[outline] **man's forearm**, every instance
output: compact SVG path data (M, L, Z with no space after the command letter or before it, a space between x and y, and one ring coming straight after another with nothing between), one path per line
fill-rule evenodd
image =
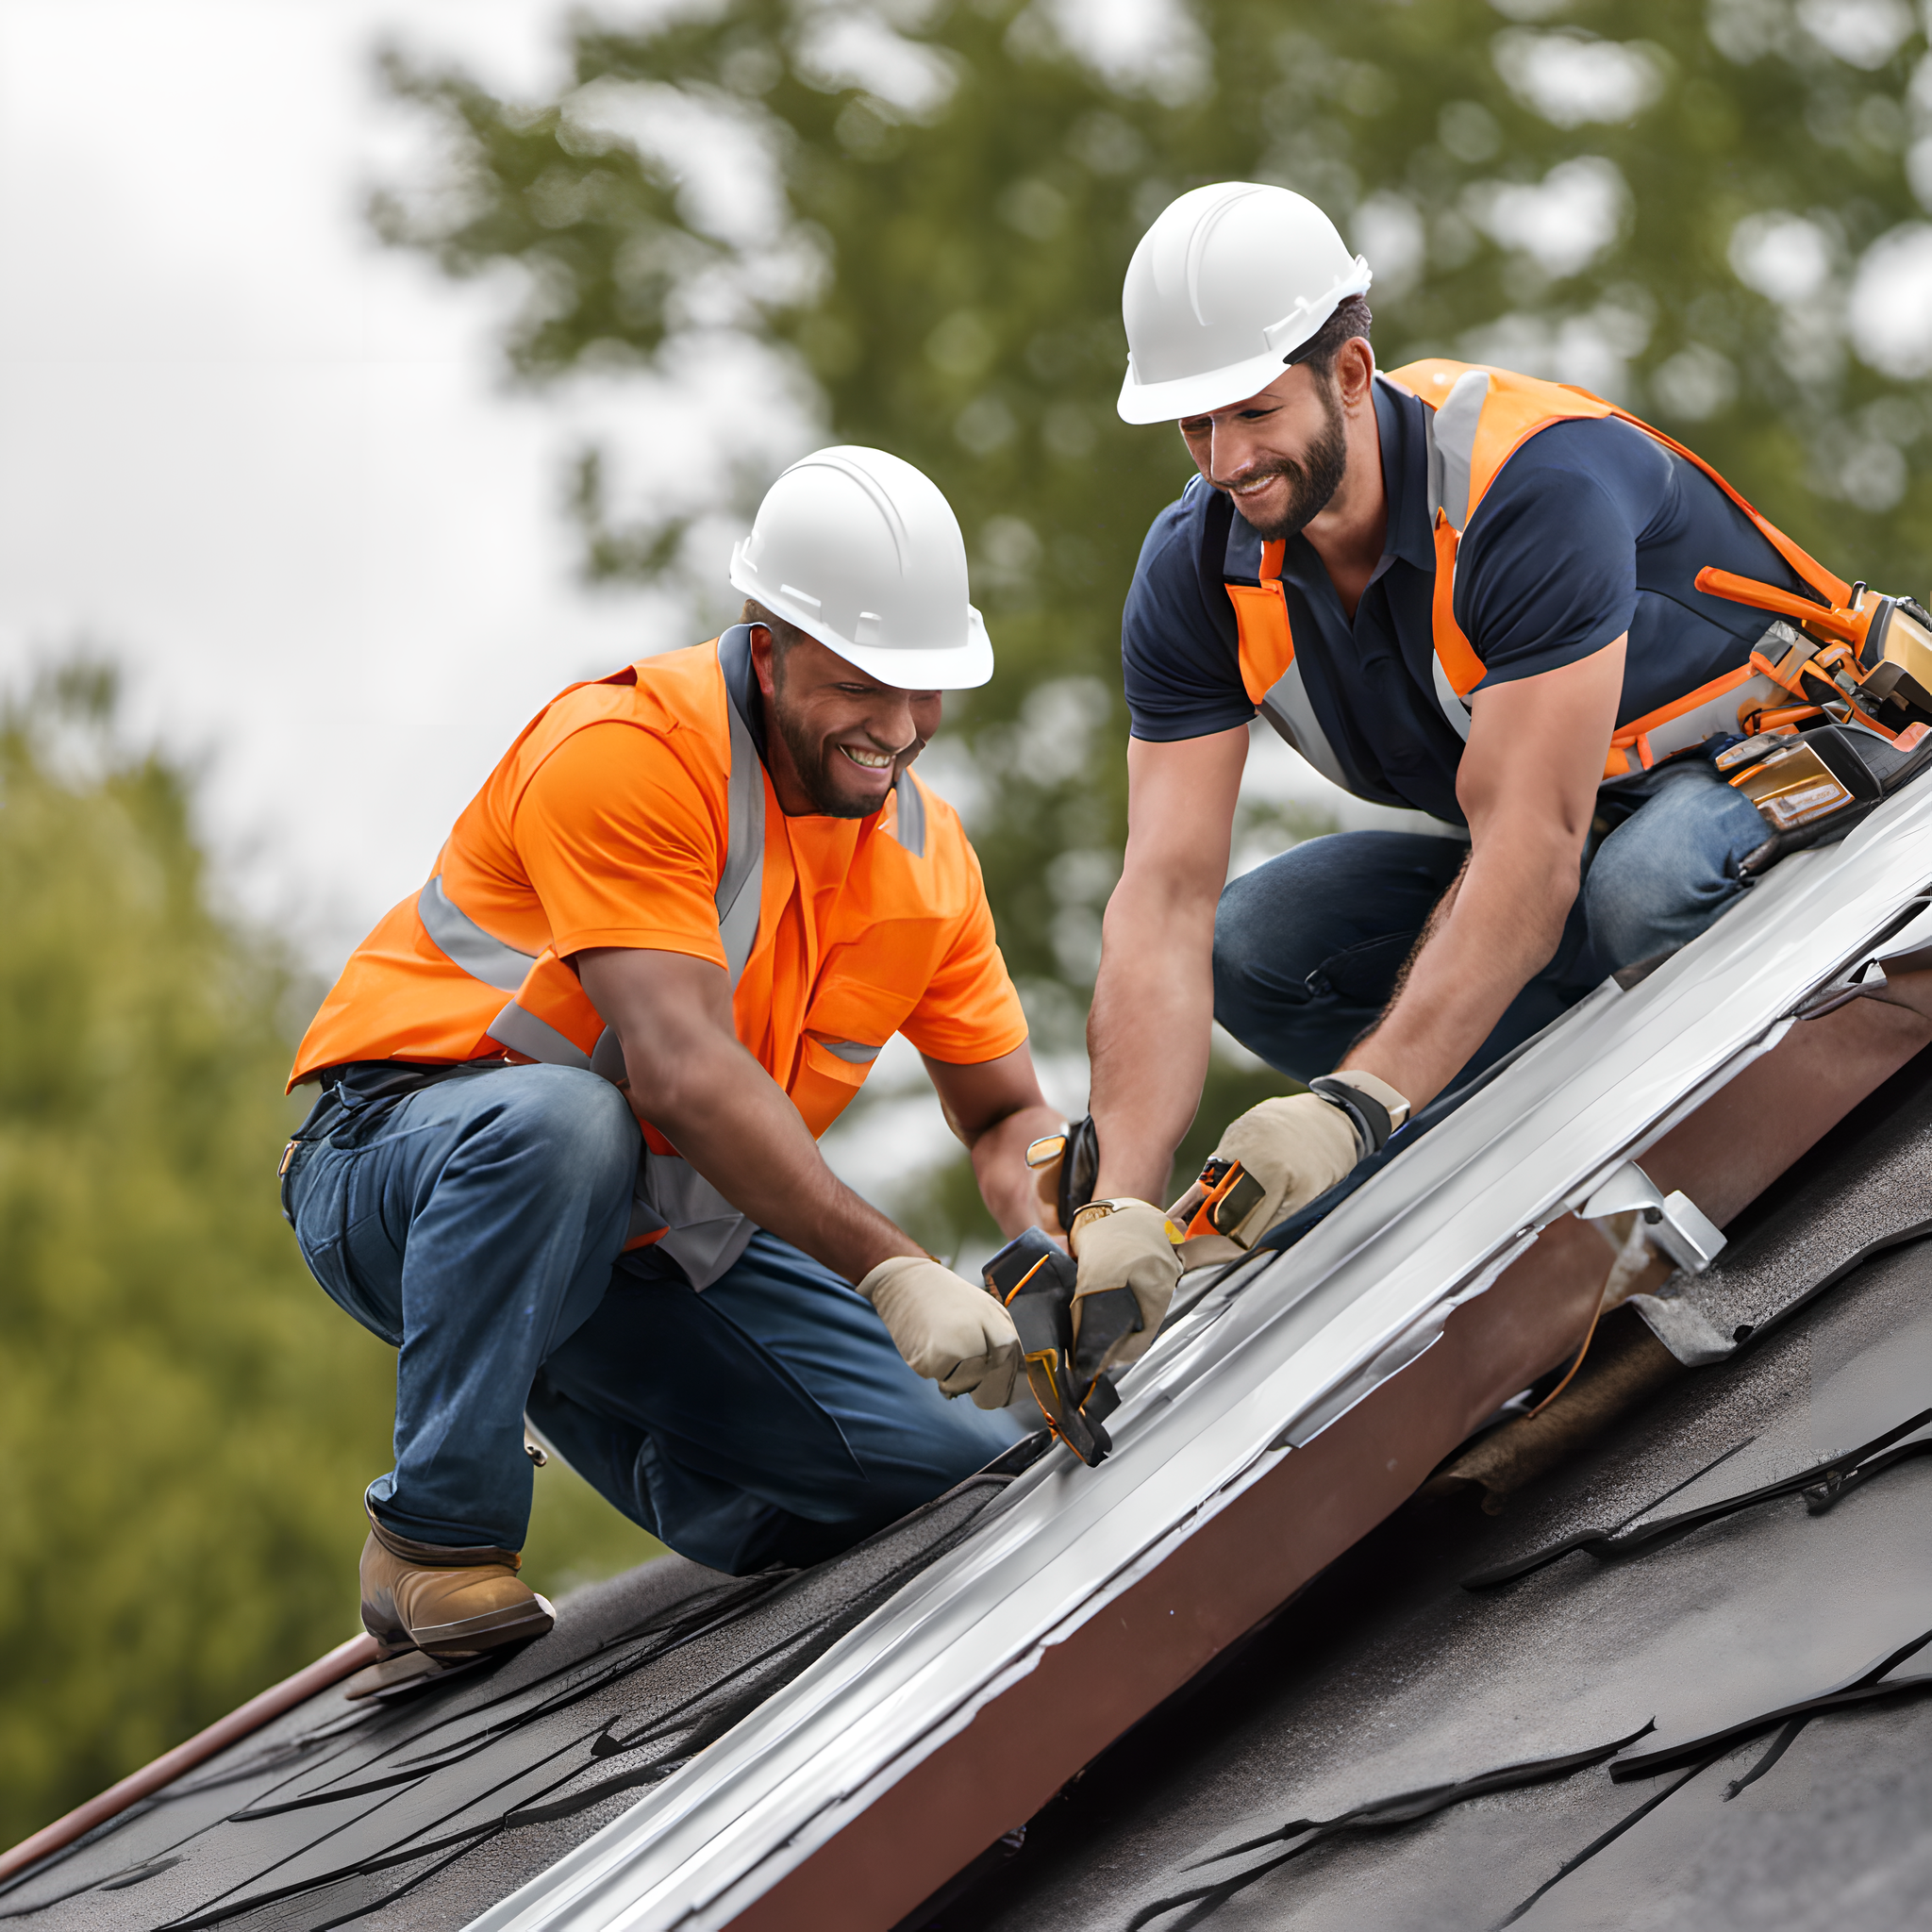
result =
M1124 879L1107 908L1103 960L1089 1020L1092 1113L1101 1154L1097 1194L1164 1200L1175 1149L1192 1123L1208 1071L1212 1018L1212 901L1204 909L1177 908Z
M1553 958L1579 882L1578 856L1561 837L1505 842L1474 851L1464 872L1440 905L1389 1008L1375 1028L1344 1056L1340 1066L1374 1074L1406 1096L1416 1110L1441 1092L1487 1039L1518 993Z
M856 1284L882 1259L925 1252L889 1219L833 1175L797 1109L741 1045L702 1042L687 1052L675 1078L631 1069L631 1102L701 1174L753 1221ZM649 1097L640 1106L641 1088Z
M1058 1131L1062 1116L1044 1105L1019 1109L983 1131L971 1142L970 1154L982 1199L1002 1233L1010 1238L1038 1223L1041 1203L1034 1174L1024 1165L1024 1151L1032 1141Z

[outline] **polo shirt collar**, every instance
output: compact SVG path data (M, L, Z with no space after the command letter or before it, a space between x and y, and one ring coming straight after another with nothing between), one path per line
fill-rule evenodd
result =
M719 658L729 699L746 725L761 761L769 764L765 727L764 709L750 650L751 625L741 624L730 627L720 638L718 647Z

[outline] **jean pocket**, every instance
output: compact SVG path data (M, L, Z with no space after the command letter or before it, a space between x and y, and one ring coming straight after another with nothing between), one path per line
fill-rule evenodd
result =
M1307 980L1311 992L1329 992L1349 1003L1378 1008L1387 1003L1396 980L1416 941L1417 934L1397 932L1364 941L1328 957Z

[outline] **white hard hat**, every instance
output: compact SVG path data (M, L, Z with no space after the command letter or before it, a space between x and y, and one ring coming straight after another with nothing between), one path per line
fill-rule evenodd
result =
M733 550L728 577L733 586L871 676L897 689L928 691L977 687L992 675L992 651L980 613L969 603L967 559L959 525L942 492L919 469L883 451L850 445L823 449L794 463L774 481L759 506L751 533Z
M1372 278L1364 258L1351 256L1332 222L1310 200L1282 188L1230 181L1191 190L1169 205L1141 239L1127 267L1122 308L1131 353L1117 411L1129 424L1148 424L1205 414L1255 395L1275 379L1346 298L1366 293Z

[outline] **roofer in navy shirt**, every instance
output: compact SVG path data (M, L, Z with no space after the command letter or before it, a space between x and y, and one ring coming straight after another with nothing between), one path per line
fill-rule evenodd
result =
M1526 1040L1612 973L1686 943L1734 903L1777 849L1773 827L1711 761L1791 698L1751 664L1767 612L1694 588L1705 565L1835 606L1851 593L1688 452L1588 394L1506 372L1439 361L1380 375L1370 344L1369 272L1315 206L1285 190L1233 182L1185 193L1148 230L1129 267L1123 302L1131 355L1119 411L1129 423L1176 422L1200 474L1149 530L1125 606L1123 658L1130 718L1128 839L1122 879L1109 903L1090 1029L1097 1197L1072 1219L1081 1294L1173 1281L1180 1270L1158 1202L1203 1090L1213 1017L1274 1067L1316 1090L1266 1101L1227 1127L1216 1152L1250 1177L1214 1218L1241 1247L1339 1181L1421 1107ZM1345 832L1302 843L1223 888L1251 723L1258 711L1328 777L1360 798L1433 814L1469 836Z

